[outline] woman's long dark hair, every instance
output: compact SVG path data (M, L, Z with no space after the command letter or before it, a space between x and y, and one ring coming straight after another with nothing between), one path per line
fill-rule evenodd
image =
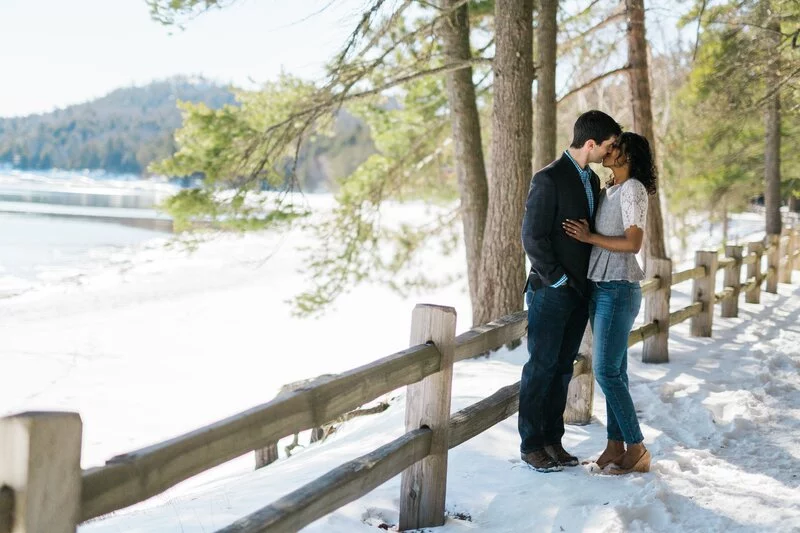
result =
M643 184L650 195L655 194L657 189L657 174L651 149L650 144L646 138L633 132L624 132L618 137L617 144L620 149L620 157L628 160L630 168L630 177L638 180Z

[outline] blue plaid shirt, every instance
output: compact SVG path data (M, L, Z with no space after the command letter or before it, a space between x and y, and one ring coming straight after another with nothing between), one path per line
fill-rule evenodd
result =
M590 218L593 215L595 207L594 197L591 184L591 172L589 168L581 168L579 165L571 155L567 149L563 152L574 164L578 172L586 194L589 207ZM567 276L563 275L558 281L550 286L555 288L564 285L567 281Z

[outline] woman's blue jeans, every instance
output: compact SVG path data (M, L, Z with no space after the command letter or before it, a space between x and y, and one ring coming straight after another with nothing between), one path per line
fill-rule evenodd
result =
M631 396L629 392L627 370L628 338L634 321L639 312L642 298L639 282L619 281L610 281L596 282L592 281L589 311L593 334L593 365L596 379L606 398L608 439L633 444L642 442L643 438Z

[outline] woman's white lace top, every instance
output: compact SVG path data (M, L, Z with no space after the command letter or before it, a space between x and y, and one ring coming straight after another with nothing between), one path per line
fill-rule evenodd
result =
M595 232L607 236L624 236L626 229L635 226L645 230L647 214L648 196L646 189L640 181L631 178L619 185L615 185L603 190L600 196L595 224ZM612 252L595 245L591 253L588 278L594 281L609 281L616 280L639 281L644 279L644 274L637 261L635 254L624 252Z

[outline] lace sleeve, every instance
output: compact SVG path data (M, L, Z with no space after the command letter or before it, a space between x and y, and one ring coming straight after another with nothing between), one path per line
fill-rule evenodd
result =
M623 224L624 229L636 226L643 230L645 229L648 203L647 192L643 184L637 180L633 179L629 179L621 189L621 204Z

